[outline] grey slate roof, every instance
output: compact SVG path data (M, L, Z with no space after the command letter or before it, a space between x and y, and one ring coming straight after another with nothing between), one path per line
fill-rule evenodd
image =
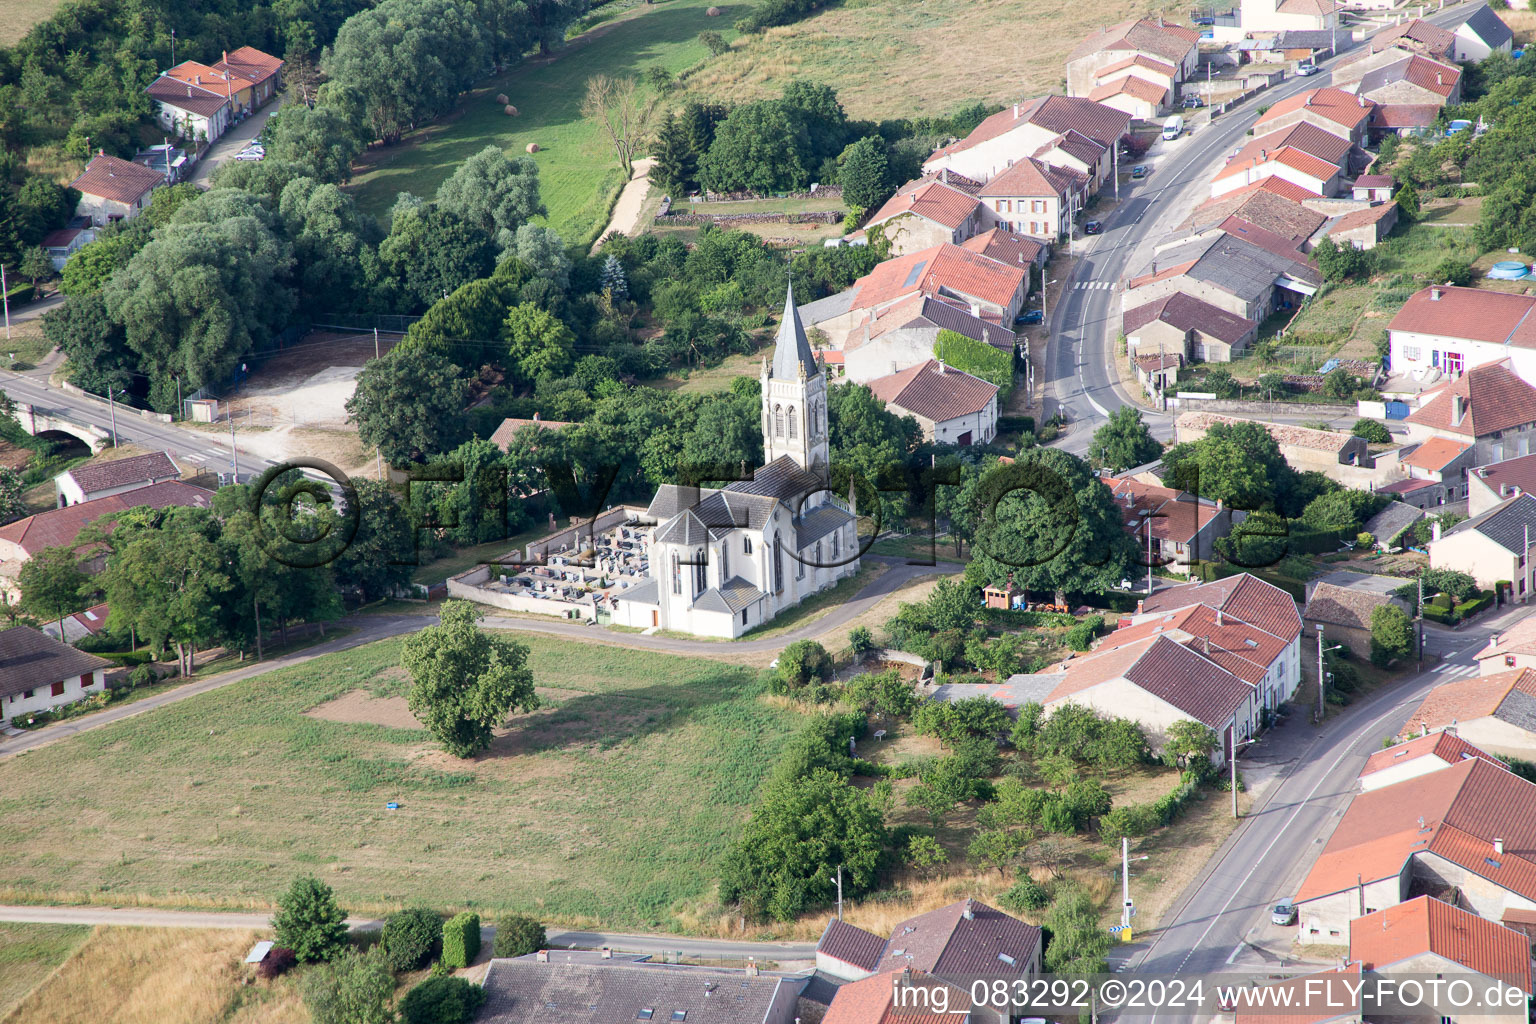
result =
M1004 326L984 320L950 304L931 297L926 297L918 315L902 327L929 325L941 329L951 330L977 341L981 341L1008 352L1012 351L1016 336Z
M694 600L694 608L701 611L719 612L731 614L738 612L756 602L766 595L753 584L739 576L734 576L722 587L711 587Z
M803 323L817 324L847 313L851 310L858 291L858 287L850 287L842 291L799 307L799 312Z
M834 918L830 921L817 945L817 952L873 973L883 956L887 940L883 937Z
M623 963L599 966L496 959L491 962L484 983L487 998L476 1024L617 1024L646 1019L659 1023L671 1021L679 1010L688 1024L763 1024L776 998L785 999L803 987L804 979L746 975L742 972ZM653 1012L648 1019L640 1016L647 1008Z
M792 512L798 512L801 502L812 493L825 488L825 483L813 474L802 468L789 455L782 455L767 465L755 470L752 481L739 481L728 485L726 491L772 497L784 502Z
M945 683L936 689L932 697L937 700L954 701L981 696L995 700L1011 709L1016 709L1026 703L1033 702L1042 703L1062 680L1061 674L1033 674L1019 673L1011 676L1002 684Z
M797 548L803 550L811 546L817 541L853 520L852 515L836 505L826 504L807 511L797 523Z
M1536 541L1536 497L1523 493L1505 501L1481 514L1458 524L1441 536L1447 536L1468 531L1476 531L1512 553L1519 554L1524 550L1526 528L1529 527L1531 537Z
M644 582L618 594L617 601L631 601L644 604L659 604L659 590L657 582L653 579Z
M686 509L694 507L706 498L715 493L715 489L694 487L675 484L661 484L647 510L647 516L655 521L664 522Z
M1283 275L1303 280L1312 285L1320 284L1320 279L1315 273L1297 262L1277 255L1244 240L1222 232L1213 238L1197 239L1158 253L1157 265L1168 266L1194 259L1198 262L1186 274L1191 278L1207 282L1229 293L1247 300L1257 299Z
M1394 501L1390 502L1387 506L1365 523L1363 529L1377 539L1383 545L1390 546L1402 532L1424 517L1425 512L1406 503Z
M691 508L679 514L657 529L653 538L655 542L690 545L704 545L710 537L709 530Z
M1513 39L1512 32L1508 27L1487 4L1482 4L1472 11L1470 15L1459 19L1459 24L1464 25L1472 30L1491 48L1497 48Z
M1330 49L1333 44L1334 34L1327 30L1292 30L1279 33L1277 40L1278 48L1285 49L1298 49L1302 48L1323 49Z
M0 696L11 696L39 687L67 680L100 669L111 668L110 662L60 642L31 627L18 625L0 632Z
M86 494L136 484L148 484L162 480L179 478L180 471L165 451L104 462L92 462L65 472Z
M802 371L807 378L814 377L820 372L793 299L792 283L787 290L784 309L777 336L771 370L772 376L778 379L795 379Z
M759 529L770 519L778 503L776 498L733 491L719 491L712 494L696 506L693 510L710 531L712 536L719 537L733 529L744 528Z

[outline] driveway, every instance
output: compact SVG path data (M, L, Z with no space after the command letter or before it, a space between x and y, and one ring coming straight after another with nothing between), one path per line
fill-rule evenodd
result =
M252 139L260 134L270 116L279 108L283 101L283 95L279 94L258 112L228 131L213 144L198 164L190 181L201 187L208 187L213 173L221 163L235 155Z

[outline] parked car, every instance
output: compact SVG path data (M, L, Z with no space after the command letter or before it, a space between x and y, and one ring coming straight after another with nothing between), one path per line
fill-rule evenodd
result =
M1205 106L1205 102L1201 97L1194 95L1187 95L1183 97L1182 104L1185 109L1197 109Z
M1102 232L1102 223L1096 220L1085 222L1083 229L1085 235L1095 235Z
M1288 899L1275 905L1272 909L1272 923L1279 925L1286 926L1294 924L1297 918L1297 911L1293 903Z
M1322 69L1310 62L1303 62L1297 66L1296 73L1298 76L1307 77L1318 73Z
M1192 19L1194 25L1209 26L1214 25L1215 21L1214 17L1205 16Z
M1130 177L1134 180L1140 180L1146 178L1150 172L1150 168L1146 165L1138 165L1132 168Z
M1035 325L1043 323L1044 316L1042 310L1030 310L1019 313L1015 318L1014 322L1015 326Z

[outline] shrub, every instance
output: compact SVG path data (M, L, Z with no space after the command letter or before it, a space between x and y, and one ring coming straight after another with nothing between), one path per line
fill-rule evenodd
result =
M280 899L278 911L274 918L277 944L293 951L299 962L311 962L329 960L343 950L347 934L346 913L336 904L331 887L311 876L295 879L286 894Z
M297 964L297 957L293 950L280 946L274 945L268 952L267 956L257 965L257 977L268 980L281 976Z
M392 969L396 971L414 970L437 958L441 951L443 928L442 917L426 908L410 908L389 915L383 927L381 942L385 955Z
M1364 438L1370 443L1389 443L1392 439L1392 435L1386 426L1377 420L1361 418L1355 423L1351 431L1353 436Z
M478 954L481 944L479 915L471 912L464 912L456 915L443 924L441 948L442 952L441 960L448 968L466 968Z
M784 685L791 690L796 690L812 682L824 682L831 677L833 670L832 658L819 642L802 640L789 644L779 656L777 668Z
M1066 642L1073 650L1080 651L1088 650L1093 639L1098 635L1104 624L1103 616L1093 615L1081 621L1068 630L1065 637Z
M405 1024L469 1024L486 998L485 989L462 978L451 976L434 976L427 979L407 993L400 1003L401 1015Z
M954 744L966 738L978 736L994 738L1000 735L1008 728L1010 719L1006 707L991 698L977 696L953 702L929 700L918 707L913 720L919 734L935 736L947 743Z
M1049 902L1049 895L1045 888L1031 879L1022 878L997 898L1004 910L1017 914L1023 912L1043 909Z
M874 649L875 645L871 631L867 627L859 626L849 631L849 644L850 650L855 657L861 656Z
M1137 804L1114 808L1100 818L1100 834L1107 841L1117 842L1122 837L1137 837L1149 834L1161 824L1159 816L1153 804Z
M547 941L545 929L536 919L521 915L512 915L501 919L496 924L493 946L493 954L499 958L523 956L545 948Z

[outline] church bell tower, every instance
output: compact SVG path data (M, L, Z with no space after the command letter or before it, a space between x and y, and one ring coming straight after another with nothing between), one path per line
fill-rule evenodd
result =
M800 466L825 479L828 474L828 409L826 377L816 362L795 304L791 285L787 292L785 306L771 362L764 360L761 375L763 437L766 464L787 455Z

